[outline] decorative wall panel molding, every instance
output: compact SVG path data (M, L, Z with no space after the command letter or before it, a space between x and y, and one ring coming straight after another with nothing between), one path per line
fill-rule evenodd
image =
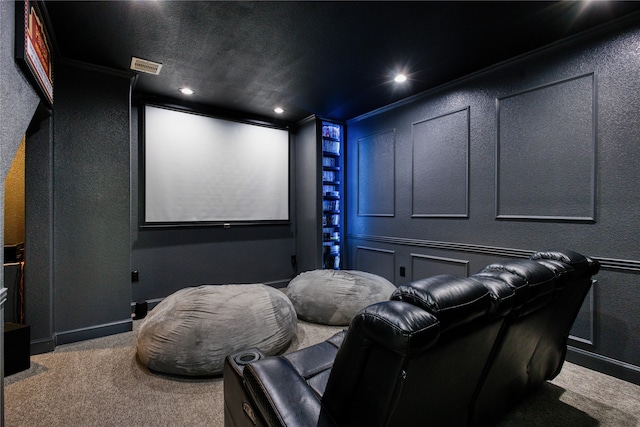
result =
M595 221L596 139L596 76L592 73L556 82L497 99L496 203L496 218L501 219L564 221Z
M484 255L497 256L516 258L528 258L538 250L543 250L546 248L539 248L535 250L529 250L479 245L455 242L447 242L405 238L400 237L357 234L349 234L347 239L405 246L447 250ZM633 260L619 259L600 257L591 257L600 263L602 270L615 271L627 273L640 273L640 260Z
M594 332L595 328L595 295L598 289L596 289L598 282L595 280L585 299L580 311L577 316L570 333L569 338L575 341L592 346L595 344Z
M395 273L395 251L381 249L362 246L357 246L356 251L356 258L355 269L372 273L381 276L394 283Z
M412 217L468 217L469 181L469 174L470 106L463 109L432 118L413 123L412 128L413 153L412 164Z
M395 130L391 130L358 139L358 165L357 169L358 185L358 199L357 215L362 216L394 216L395 212Z
M411 254L412 269L411 280L419 280L424 278L442 274L450 274L465 277L469 277L469 261L457 259L431 256L420 254L415 254Z

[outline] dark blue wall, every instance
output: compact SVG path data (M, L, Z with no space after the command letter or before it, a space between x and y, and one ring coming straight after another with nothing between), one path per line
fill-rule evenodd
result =
M568 248L599 258L603 266L572 330L570 358L640 383L640 348L637 344L637 333L640 329L640 259L637 248L640 237L640 195L638 191L640 155L640 76L638 72L640 29L636 22L544 49L348 122L348 205L348 267L377 273L398 284L438 273L473 274L487 264L501 257L525 257L537 250ZM399 276L400 267L406 267L406 277Z

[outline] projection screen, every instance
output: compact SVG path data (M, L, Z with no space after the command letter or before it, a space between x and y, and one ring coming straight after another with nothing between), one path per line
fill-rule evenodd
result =
M144 225L174 224L178 225L187 223L198 224L244 222L289 221L289 131L264 126L225 120L167 108L145 105L144 112Z

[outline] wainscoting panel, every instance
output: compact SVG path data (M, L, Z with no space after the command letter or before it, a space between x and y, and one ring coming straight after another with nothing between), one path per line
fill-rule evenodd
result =
M468 217L468 212L469 125L469 107L460 110L418 122L412 124L413 157L412 164L412 217Z
M354 269L373 273L385 278L394 284L395 264L395 251L369 247L357 246L356 251L356 264Z
M570 332L569 338L575 341L591 346L595 344L594 332L595 326L594 322L595 306L595 297L597 282L595 280L587 295Z
M514 94L497 100L497 116L498 126L496 178L496 214L498 218L562 221L595 221L595 168L596 74L587 74Z
M394 216L395 212L395 130L372 135L358 139L358 164L357 168L358 186L358 203L357 212L359 216Z
M469 276L469 261L465 260L432 256L411 253L412 267L412 279L413 281L422 279L428 277L443 274L450 274L465 277Z

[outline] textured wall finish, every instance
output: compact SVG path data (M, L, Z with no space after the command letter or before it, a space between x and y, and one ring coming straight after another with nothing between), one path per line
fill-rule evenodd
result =
M15 3L10 1L0 1L0 75L2 76L0 90L0 110L2 117L0 124L0 162L3 180L10 167L16 151L40 101L39 97L25 77L14 58L15 17Z
M594 318L595 314L595 300L599 285L597 279L593 284L588 293L571 330L571 337L576 340L579 340L589 345L594 345L595 338L594 333L594 328L595 322Z
M366 271L383 277L390 281L393 281L396 263L394 251L386 250L375 248L359 246L356 252L354 265L356 266L356 270Z
M53 152L54 184L53 216L54 220L54 322L57 344L86 338L84 332L100 328L123 331L131 328L130 235L130 120L129 111L130 79L70 65L58 65L57 70L57 89L54 110L54 148Z
M498 99L497 216L501 218L515 218L593 220L595 215L595 139L594 126L596 114L595 107L595 75L587 74Z
M525 258L537 250L568 248L599 259L602 266L592 291L583 304L572 332L570 359L612 375L640 383L640 348L637 344L637 333L640 329L640 291L638 277L640 266L637 244L640 239L640 192L636 189L640 178L640 115L640 72L640 23L637 16L632 20L541 50L413 98L349 121L347 148L347 192L358 195L347 199L347 268L368 270L381 268L377 250L392 254L396 286L420 275L438 272L450 266L442 265L429 270L426 261L413 262L419 256L467 261L469 274L502 258ZM449 135L452 129L446 121L429 120L469 109L469 162L468 217L414 217L412 210L412 165L423 162L430 152L415 150L415 123L428 124L431 135ZM395 137L395 191L394 217L358 216L361 160L376 154L363 153L362 139L393 129ZM428 189L428 194L455 198L461 195L459 175L444 184L439 181L445 175L440 165L459 165L459 151L435 150L440 161L421 172L420 182L436 182L437 190ZM369 190L367 198L387 197ZM434 205L424 203L424 211Z
M53 207L53 119L50 115L27 134L25 165L25 214L26 230L25 243L27 261L25 265L25 282L26 296L25 321L31 328L32 355L54 350L53 323Z
M13 55L13 49L15 33L15 3L8 1L0 1L0 74L1 78L0 85L0 131L0 180L0 220L4 224L4 179L10 167L16 151L40 101L38 96L24 76L15 61ZM4 242L4 226L0 231L0 241ZM4 279L0 275L0 289L2 288Z
M10 169L7 174L5 180L5 216L4 220L5 236L4 240L6 244L10 244L23 243L25 238L25 140L24 137L17 151Z
M358 139L358 171L358 215L377 216L394 216L395 188L395 135L392 130L382 133L364 137Z
M454 259L416 254L412 254L412 259L411 269L412 275L411 280L414 281L441 274L451 274L463 277L469 276L469 260Z
M300 124L297 130L292 137L294 141L293 148L295 155L295 203L296 243L297 271L301 272L316 269L322 267L322 229L317 225L322 223L321 200L322 188L317 185L321 180L321 147L318 143L319 124L314 117Z
M412 168L413 172L412 217L466 217L468 213L468 167L469 145L469 108L422 121L413 124L413 163Z

